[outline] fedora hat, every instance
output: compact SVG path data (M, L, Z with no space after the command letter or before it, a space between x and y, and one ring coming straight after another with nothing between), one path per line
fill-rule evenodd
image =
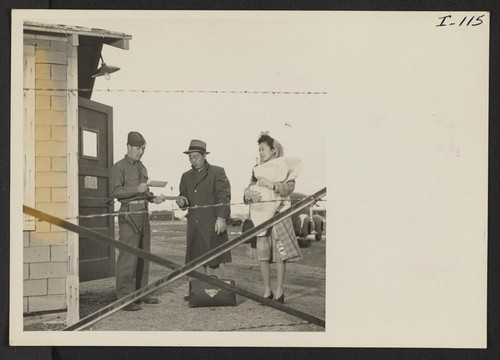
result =
M208 154L210 153L206 151L206 143L200 140L194 139L190 141L189 149L183 153L188 154L194 152L198 152L206 154Z

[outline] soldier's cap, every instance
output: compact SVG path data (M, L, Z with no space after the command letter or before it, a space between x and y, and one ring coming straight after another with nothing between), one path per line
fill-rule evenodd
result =
M140 147L144 145L145 145L146 142L144 138L140 133L135 131L132 131L128 133L128 135L127 144L133 146Z
M183 153L188 154L194 152L199 152L204 154L208 154L210 153L206 151L206 147L207 147L206 143L200 140L194 139L190 141L189 149Z

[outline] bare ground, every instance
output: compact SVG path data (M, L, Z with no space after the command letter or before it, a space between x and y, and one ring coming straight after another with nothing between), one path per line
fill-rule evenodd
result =
M182 299L188 292L188 278L182 278L158 290L154 295L161 300L160 304L152 305L142 304L142 310L134 312L119 311L90 326L87 330L94 331L274 331L300 331L305 332L324 331L324 328L237 295L237 307L189 308L187 302ZM322 319L325 319L325 237L321 242L313 241L311 247L301 249L304 257L300 262L288 264L285 283L285 305ZM152 222L152 253L166 258L178 264L184 264L185 240L185 222ZM261 295L261 277L257 261L250 257L250 245L243 244L232 250L233 262L226 267L227 277L235 280L237 286ZM115 301L114 286L114 278L80 283L80 316L84 317ZM65 327L65 313L25 317L25 331L60 330ZM151 263L150 274L150 283L165 276L172 270ZM240 234L241 228L229 227L230 240ZM272 279L275 279L275 268L272 266Z

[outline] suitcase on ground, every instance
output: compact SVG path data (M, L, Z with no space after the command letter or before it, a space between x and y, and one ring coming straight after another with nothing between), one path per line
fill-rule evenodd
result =
M205 307L228 306L236 306L236 294L234 293L218 287L214 285L209 284L197 279L192 279L189 283L189 307ZM235 281L231 279L218 279L231 285L235 285Z

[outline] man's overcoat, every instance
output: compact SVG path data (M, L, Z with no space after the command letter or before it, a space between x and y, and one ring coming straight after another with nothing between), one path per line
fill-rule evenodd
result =
M211 165L207 162L201 172L193 168L182 175L179 188L180 194L188 199L190 209L188 210L187 219L187 230L186 263L215 248L228 240L227 231L222 234L217 235L215 231L215 224L218 216L227 220L230 216L230 206L228 205L196 209L191 207L207 205L222 204L229 204L231 199L231 193L230 184L223 168L217 166ZM212 266L224 263L231 262L231 255L229 251L206 264Z

